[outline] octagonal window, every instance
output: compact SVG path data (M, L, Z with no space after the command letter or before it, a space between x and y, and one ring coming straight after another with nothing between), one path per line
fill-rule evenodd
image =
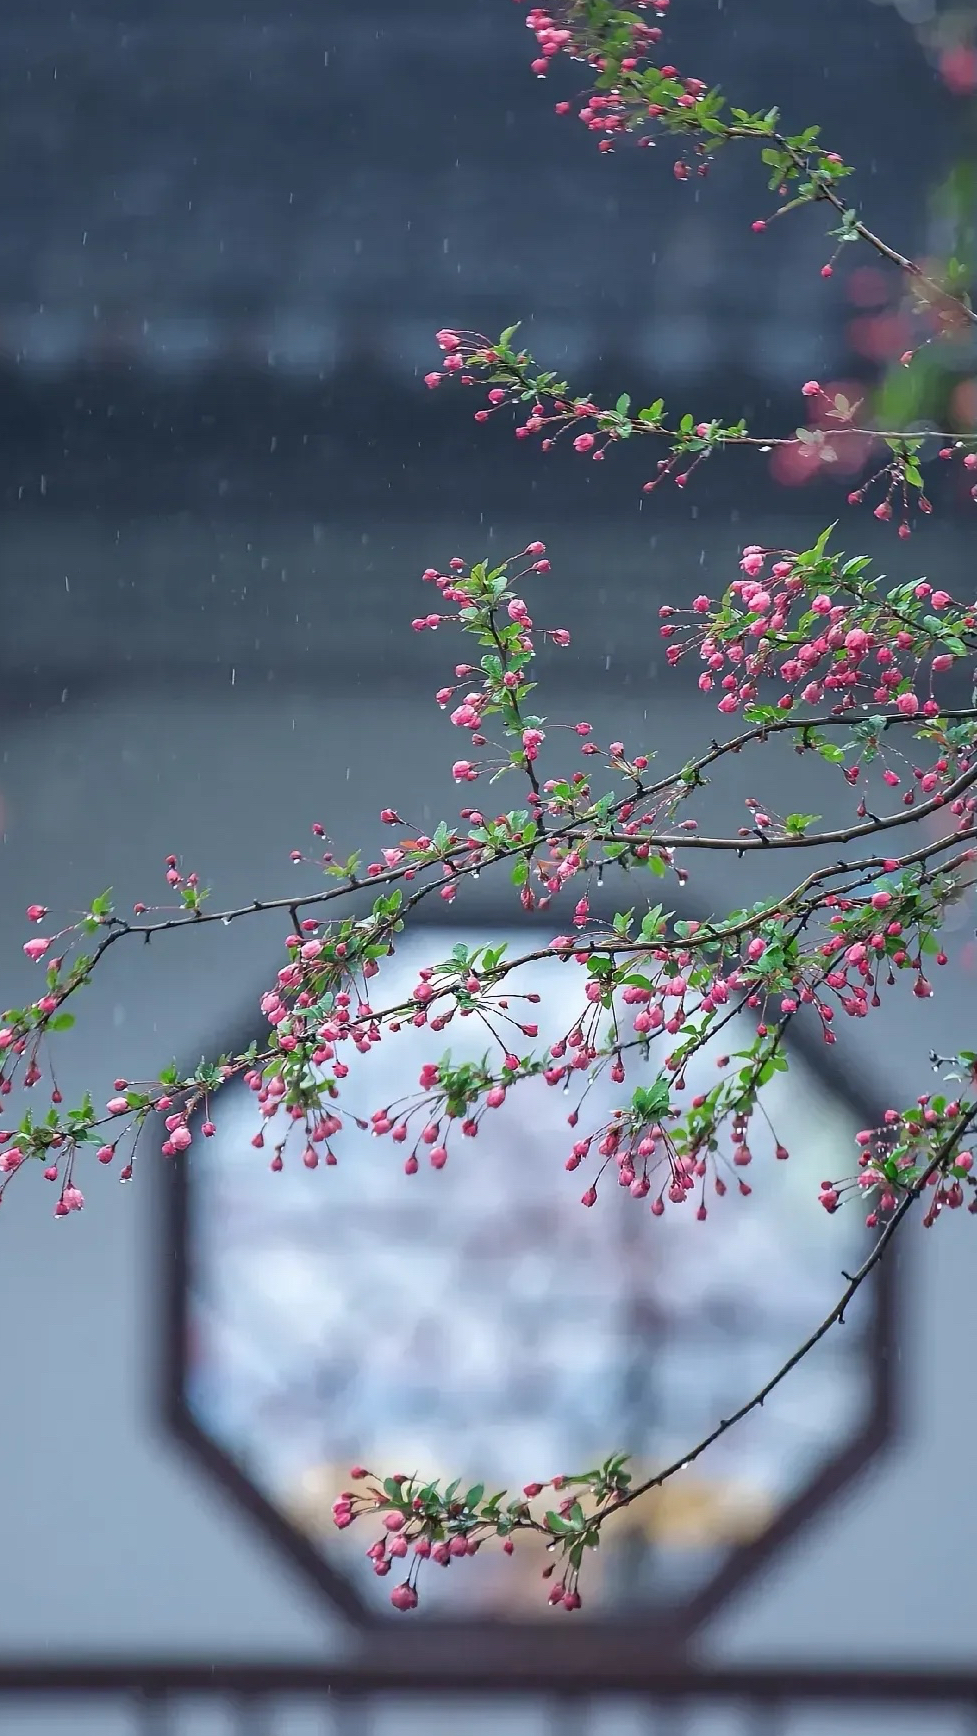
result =
M697 1221L695 1199L656 1218L605 1170L593 1210L580 1204L596 1163L568 1174L564 1164L574 1138L601 1125L630 1093L603 1075L589 1088L576 1133L566 1119L579 1092L528 1079L484 1119L477 1139L453 1135L445 1168L404 1175L404 1147L349 1127L334 1142L338 1164L306 1169L300 1139L277 1174L251 1142L258 1124L252 1093L235 1083L221 1100L217 1136L193 1144L187 1171L188 1237L184 1401L197 1425L298 1537L313 1543L377 1609L389 1609L389 1581L374 1579L363 1553L376 1534L363 1521L340 1535L331 1525L330 1506L357 1460L386 1476L398 1471L510 1488L589 1467L615 1450L631 1450L639 1475L673 1461L759 1388L831 1307L865 1250L866 1229L856 1203L829 1219L816 1200L821 1177L846 1172L854 1156L855 1109L823 1073L797 1053L765 1089L748 1171L734 1166L728 1141L716 1156L730 1191L721 1199L706 1184L707 1221ZM748 1418L663 1488L635 1503L587 1566L590 1612L637 1604L674 1609L699 1598L737 1552L762 1540L863 1433L873 1406L872 1306L861 1306ZM423 1575L422 1609L443 1614L539 1615L544 1601L540 1547L521 1538L511 1560L495 1550ZM422 1062L439 1059L446 1040L407 1027L366 1056L351 1053L341 1103L360 1116L415 1093ZM539 1043L564 1035L583 1004L583 973L552 958L522 968L511 988L539 991ZM384 1007L410 996L420 965L445 957L454 941L497 944L511 936L439 928L404 936L382 973ZM491 1043L476 1019L450 1026L452 1059L478 1059ZM716 1044L688 1069L689 1096L716 1080ZM747 1024L721 1035L727 1053L750 1040ZM773 1129L792 1156L777 1162Z

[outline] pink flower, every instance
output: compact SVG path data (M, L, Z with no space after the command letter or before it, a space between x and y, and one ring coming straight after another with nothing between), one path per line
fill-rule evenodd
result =
M36 903L29 906L26 913L28 920L35 922L41 921L48 913L47 907Z
M819 395L822 389L818 381L813 379L805 382L802 388L802 395L809 397L813 397Z
M460 346L460 338L455 332L447 328L443 328L435 334L435 339L441 349L446 352L457 350Z
M430 389L436 389L440 384L442 379L442 375L435 371L431 371L424 376L424 383Z
M394 1587L390 1595L390 1601L395 1608L403 1612L407 1612L417 1607L418 1601L418 1595L416 1589L406 1581Z
M574 449L579 453L589 452L595 446L595 436L589 432L583 432L574 439L573 443Z
M38 937L24 944L23 950L29 959L36 962L47 952L53 943L52 938L42 938Z
M472 705L464 704L450 714L450 720L456 727L469 728L475 728L479 721L479 714Z

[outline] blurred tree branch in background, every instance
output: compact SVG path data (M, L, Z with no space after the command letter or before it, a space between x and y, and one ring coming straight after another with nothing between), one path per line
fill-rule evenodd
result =
M939 259L947 286L973 297L977 283L977 0L873 0L876 5L891 6L910 26L944 87L954 111L957 139L953 162L930 196L930 260ZM972 333L961 331L955 341L921 344L907 367L898 357L911 347L909 299L904 298L900 309L889 308L872 318L854 321L854 347L887 364L877 393L879 414L898 418L902 424L933 423L965 433L977 428L977 347ZM856 279L853 298L872 304L872 283Z

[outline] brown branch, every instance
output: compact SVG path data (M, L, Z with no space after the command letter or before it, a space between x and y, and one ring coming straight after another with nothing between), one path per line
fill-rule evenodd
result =
M898 1228L916 1200L977 1118L976 1101L906 1193L872 1250L856 1273L851 1277L840 1299L818 1326L781 1366L768 1382L728 1418L724 1419L705 1437L662 1471L631 1488L598 1516L598 1524L651 1490L660 1486L691 1464L728 1431L762 1405L774 1390L815 1347L836 1324L843 1324L846 1310L859 1289L878 1264Z
M601 841L632 845L640 844L669 849L690 848L743 851L759 849L811 848L817 846L833 846L916 822L942 807L977 782L977 760L974 765L961 775L941 794L916 807L827 832L768 837L765 833L742 838L706 837L688 833L678 834L601 834Z

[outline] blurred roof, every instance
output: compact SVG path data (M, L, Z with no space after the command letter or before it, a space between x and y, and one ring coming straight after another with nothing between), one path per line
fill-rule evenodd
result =
M111 359L179 372L222 361L328 376L351 348L368 349L382 367L411 372L431 365L431 329L447 321L488 329L536 313L533 342L554 366L592 363L608 341L663 376L716 374L728 355L771 388L844 349L837 297L828 294L817 269L831 250L818 217L799 217L755 238L748 223L769 207L763 179L744 151L717 164L708 183L675 183L671 147L599 157L580 124L553 116L553 100L574 90L574 68L561 67L544 86L528 72L532 43L511 0L377 0L355 7L310 0L114 0L33 0L0 18L0 356L49 371ZM947 149L951 107L901 18L864 0L821 0L815 37L809 8L759 0L726 9L720 0L675 0L667 41L675 62L717 82L744 106L780 100L788 124L822 123L826 139L863 166L858 188L874 223L910 250L924 235L926 192ZM873 181L875 151L886 160L879 186Z

